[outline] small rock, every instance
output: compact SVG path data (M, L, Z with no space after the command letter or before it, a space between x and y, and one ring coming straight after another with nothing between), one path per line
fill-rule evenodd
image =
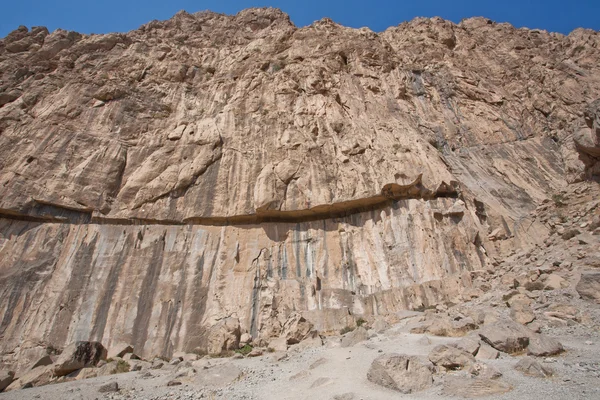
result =
M564 351L562 344L556 340L544 335L540 334L535 334L530 337L529 344L527 350L528 355L539 356L539 357L548 356L559 354Z
M468 371L471 375L481 378L490 379L496 379L502 376L502 374L499 370L492 366L479 362L477 362L470 367Z
M172 380L167 383L168 388L169 387L175 386L179 386L182 385L182 382L176 380Z
M111 382L101 386L100 387L98 390L99 393L106 393L117 392L119 391L119 387L117 382Z

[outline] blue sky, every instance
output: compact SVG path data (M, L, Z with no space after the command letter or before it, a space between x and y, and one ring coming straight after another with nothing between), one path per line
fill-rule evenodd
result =
M472 16L484 16L499 22L509 22L518 27L539 28L557 32L568 33L578 26L600 30L600 0L407 0L303 0L297 1L203 0L100 0L0 0L0 38L20 25L33 26L43 25L52 30L59 28L87 33L126 32L154 19L167 19L181 9L191 12L209 9L221 13L234 14L243 8L269 6L277 7L288 13L296 26L304 26L326 16L343 25L354 27L368 26L376 32L418 16L438 16L457 22L464 18Z

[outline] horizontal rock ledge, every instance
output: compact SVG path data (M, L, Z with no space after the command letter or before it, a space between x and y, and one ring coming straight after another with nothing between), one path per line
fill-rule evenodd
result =
M142 218L116 218L106 217L95 211L91 211L87 208L77 209L47 202L39 203L27 210L23 211L4 209L0 209L0 218L45 223L89 224L118 225L199 225L214 226L237 225L250 225L264 223L288 223L303 222L344 217L362 212L382 209L392 206L396 201L410 199L418 199L429 200L442 197L458 197L458 183L454 182L447 184L443 181L435 191L425 188L421 182L422 178L420 174L413 182L407 185L388 184L383 187L380 194L369 197L330 204L318 205L307 209L286 211L274 210L257 210L256 214L237 215L233 216L191 217L181 220Z

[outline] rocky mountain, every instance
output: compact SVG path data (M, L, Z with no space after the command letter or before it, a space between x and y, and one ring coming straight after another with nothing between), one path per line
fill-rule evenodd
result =
M440 309L478 299L496 287L478 279L481 271L508 273L506 258L542 251L566 230L558 206L585 195L591 203L580 204L589 238L590 257L598 257L598 206L592 206L600 177L600 81L600 33L579 28L567 36L474 18L456 24L437 18L419 18L379 32L346 28L326 18L300 29L277 9L248 9L234 16L205 12L190 14L182 11L169 20L151 22L130 33L99 35L21 27L0 41L0 350L3 365L20 368L51 351L78 341L98 341L108 348L124 342L132 345L139 357L170 356L177 352L212 352L238 345L242 333L262 345L283 336L289 345L301 341L314 330L324 335L361 321L395 317L398 311ZM540 217L549 208L555 214Z

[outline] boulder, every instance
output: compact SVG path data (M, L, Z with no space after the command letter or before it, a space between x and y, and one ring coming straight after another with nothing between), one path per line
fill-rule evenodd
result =
M35 369L35 368L43 366L51 365L53 362L52 358L48 355L47 355L38 359L38 360L31 364L31 367L30 365L29 370Z
M487 343L491 346L496 349L510 354L524 351L527 347L529 343L529 337L534 333L523 326L513 321L503 320L491 325L485 326L478 332L483 341Z
M468 372L473 376L481 378L490 379L496 379L502 376L502 374L499 370L492 366L481 362L477 362L469 367Z
M408 394L426 389L433 384L433 365L428 361L415 356L411 356L396 354L385 354L375 359L372 363L367 375L368 380L374 383L403 393Z
M519 371L526 375L536 377L544 378L552 376L554 372L551 368L543 365L538 362L534 359L530 357L524 357L516 364L514 368Z
M542 334L534 334L530 337L529 344L527 350L528 355L530 355L542 357L554 355L562 353L564 349L561 343L554 339L549 337Z
M13 371L0 371L0 392L1 392L5 389L12 383L14 379L14 375L15 375Z
M587 272L583 272L579 281L576 287L576 289L579 294L583 299L595 301L596 303L600 303L600 272L594 271Z
M469 336L470 337L465 337L453 344L453 346L469 353L472 355L476 355L481 345L480 341L478 337L477 338Z
M18 378L8 385L5 390L8 391L25 388L45 385L51 382L54 379L53 366L51 365L36 368L26 373Z
M94 366L101 360L106 360L107 356L107 351L100 342L95 342L79 341L66 347L56 361L54 365L54 374L57 376L64 376L76 370L87 367Z
M228 350L235 350L239 348L240 336L241 336L239 319L230 317L220 321L209 329L208 336L208 343L207 350L209 354L218 354Z
M284 352L287 351L287 340L284 336L279 338L273 339L269 342L268 347L269 348L274 350L275 351L280 351Z
M107 357L110 358L114 358L118 357L123 358L126 354L135 352L132 346L124 343L121 343L114 346L112 346L108 352Z
M250 344L252 341L252 336L248 333L243 333L240 338L240 348L247 344Z
M475 357L477 360L481 360L496 359L499 357L499 352L495 349L488 345L484 343L479 347L479 348L477 353Z
M361 326L356 329L355 330L344 335L341 342L341 347L351 347L361 342L368 340L368 333L365 328Z
M558 290L567 287L568 285L564 278L556 274L551 274L547 276L547 277L544 281L544 290Z
M464 367L472 365L476 361L473 355L466 351L449 345L438 345L433 348L428 357L431 362L435 365L443 367L448 370L455 370L464 368Z
M295 344L300 342L308 336L312 330L313 324L308 321L299 313L292 313L287 320L283 326L282 331L282 336L286 337L288 345Z

